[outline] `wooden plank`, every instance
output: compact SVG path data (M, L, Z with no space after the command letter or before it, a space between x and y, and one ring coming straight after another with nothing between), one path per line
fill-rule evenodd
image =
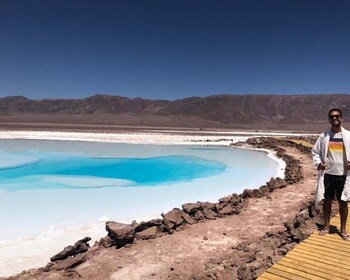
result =
M312 240L317 241L328 244L331 244L344 246L348 248L350 248L350 242L348 242L344 240L337 234L329 234L324 236L318 235L314 235L310 236L307 240Z
M340 243L336 242L329 241L329 239L322 240L315 238L309 238L305 240L304 240L302 244L310 244L327 248L338 250L342 252L350 253L350 244L346 244L349 243L350 243L350 242L344 241Z
M300 259L307 259L307 260L319 262L321 264L328 264L334 266L335 266L346 269L350 269L348 260L344 260L344 258L339 259L335 259L332 255L321 255L316 252L312 253L305 253L305 252L301 250L300 252L296 247L295 249L289 252L286 256L291 257L291 258L296 257Z
M272 274L267 271L265 271L262 275L257 278L257 280L265 280L263 279L272 280L284 280L287 278L279 276L274 274Z
M278 263L274 265L273 268L279 271L281 271L287 274L290 278L292 274L292 276L293 277L288 279L308 279L313 280L324 279L328 279L317 275L314 275L307 272L297 270L297 269L290 267L288 267L283 265L279 265ZM279 275L282 276L284 275Z
M342 255L349 256L350 252L350 248L343 247L338 245L339 244L328 244L320 242L313 240L307 240L302 244L302 248L303 247L308 245L311 246L315 249L330 251L333 253L336 252L336 254L340 254Z
M282 277L283 279L298 280L303 280L307 279L314 280L313 278L308 277L308 275L301 276L297 274L295 274L291 272L281 270L276 267L277 265L276 263L274 266L269 268L267 271L269 273L278 276Z
M303 243L299 245L300 247L307 252L311 251L315 251L317 250L322 254L331 254L335 255L342 256L345 258L349 258L349 253L341 251L336 250L331 248L328 248L317 245L304 242Z
M350 278L350 271L347 271L343 269L336 267L323 265L319 265L317 262L313 264L308 263L302 260L293 259L288 257L285 257L278 262L278 264L283 265L290 267L292 267L301 271L314 274L323 277L330 279L345 279L345 280Z
M350 242L344 240L337 234L329 234L325 235L314 234L310 235L308 239L314 239L321 240L324 242L330 242L338 244L340 244L343 246L350 247Z
M333 275L329 273L325 273L325 272L310 268L311 267L306 267L292 263L292 262L285 261L281 260L283 261L278 262L278 264L286 270L293 269L294 273L299 273L299 275L307 274L305 275L312 276L318 277L322 279L342 280L344 280L344 278L341 278L337 276Z
M307 147L312 148L314 145L310 143L305 141L305 140L289 139L285 139L288 140L297 144L300 145Z
M311 236L307 239L310 241L321 242L325 244L325 246L331 245L334 246L340 246L348 248L350 248L350 242L347 242L342 239L338 236L332 236L332 234L325 236Z

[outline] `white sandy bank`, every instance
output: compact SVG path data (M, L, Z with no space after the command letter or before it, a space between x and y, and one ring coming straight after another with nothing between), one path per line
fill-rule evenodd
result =
M283 133L241 132L237 132L199 131L192 131L194 132L167 130L169 131L136 132L138 131L127 133L102 133L80 132L39 131L0 131L0 139L22 139L45 140L87 141L96 142L128 143L139 144L182 144L180 145L189 144L216 145L228 145L240 141L245 141L247 138L257 136L300 136L303 134Z

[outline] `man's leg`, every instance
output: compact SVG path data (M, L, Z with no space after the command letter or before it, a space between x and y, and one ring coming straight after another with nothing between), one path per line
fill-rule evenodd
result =
M348 215L348 206L347 202L340 200L339 201L339 209L341 225L340 232L342 233L346 233L346 226Z
M332 200L330 199L324 199L323 202L323 211L324 225L323 230L325 230L329 231L330 227L330 220L331 214Z

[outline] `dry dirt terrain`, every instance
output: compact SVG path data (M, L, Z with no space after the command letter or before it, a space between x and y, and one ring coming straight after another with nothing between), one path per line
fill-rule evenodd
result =
M97 280L112 279L116 280L149 279L247 279L252 276L237 275L237 269L234 271L234 262L238 247L245 243L258 247L261 239L265 237L267 232L285 232L285 222L294 218L306 201L312 200L316 182L316 173L312 166L311 156L307 154L301 154L295 147L283 147L287 154L299 160L303 171L304 179L292 185L276 190L261 198L250 198L242 211L238 214L201 222L192 225L188 225L170 235L165 235L154 239L137 241L119 249L114 247L106 248L99 246L92 246L85 257L86 261L72 269L65 271L54 271L46 272L42 270L35 270L29 271L7 279L92 279ZM273 254L273 250L269 246L254 250L255 252L262 251L266 254ZM272 262L282 256L274 256Z

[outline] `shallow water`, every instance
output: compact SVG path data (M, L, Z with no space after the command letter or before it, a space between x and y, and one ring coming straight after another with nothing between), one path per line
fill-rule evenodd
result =
M156 216L186 202L205 201L216 202L218 198L232 193L240 193L245 188L257 187L277 173L278 163L261 152L224 147L173 146L159 145L139 145L59 141L3 140L0 143L0 178L1 182L0 189L0 239L11 239L22 236L35 236L50 229L63 229L78 224L82 225L95 223L101 218L122 221L128 221Z

